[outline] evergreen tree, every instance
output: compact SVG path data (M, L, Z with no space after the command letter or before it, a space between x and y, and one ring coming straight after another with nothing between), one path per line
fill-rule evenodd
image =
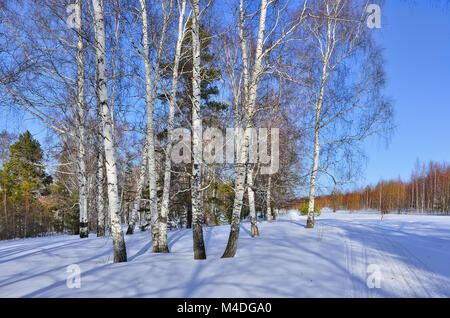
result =
M32 137L29 131L24 132L26 133L20 135L18 141L9 147L9 157L1 172L2 195L5 199L5 204L8 208L10 216L6 225L7 231L10 237L26 237L39 235L52 229L52 216L46 208L46 203L44 197L50 193L49 186L52 182L51 176L47 175L44 170L42 165L43 157L43 152L38 141Z
M221 77L221 69L214 64L216 58L211 49L211 36L204 25L200 25L200 43L201 77L200 90L201 104L200 111L203 124L208 127L224 127L224 119L229 108L227 104L217 101L217 97L220 92L217 84ZM190 120L192 117L192 102L191 97L193 93L192 82L193 70L192 47L192 33L190 29L192 25L192 19L187 24L188 29L185 35L182 48L180 66L178 71L180 75L179 82L179 88L177 94L177 103L178 107L175 119L175 127L183 127L190 128ZM191 204L191 194L182 190L190 186L190 182L186 175L172 175L172 182L180 187L180 193L173 200L170 218L178 220L181 224L185 222L187 228L191 228L192 217ZM168 61L162 69L167 70L160 75L164 78L170 79L172 75L171 65ZM204 196L209 203L219 200L216 196L216 192L212 193L205 193ZM181 167L173 166L173 171L191 171L193 167L189 164ZM212 211L205 211L205 219L208 212L215 223L220 221L220 216L214 215L217 212ZM164 141L167 135L166 129L157 136ZM158 96L163 102L167 102L167 95L163 93ZM203 182L210 183L208 179L209 175L203 174Z

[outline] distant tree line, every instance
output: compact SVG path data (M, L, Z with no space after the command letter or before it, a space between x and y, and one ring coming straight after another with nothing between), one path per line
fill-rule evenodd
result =
M345 193L335 190L329 195L319 197L317 200L320 207L328 207L334 210L343 209L353 211L367 209L379 210L383 213L399 212L411 212L419 214L425 214L430 213L448 215L450 211L450 164L446 163L429 162L428 164L424 164L417 161L413 172L409 181L405 182L400 179L379 182L374 186L366 186L365 188Z

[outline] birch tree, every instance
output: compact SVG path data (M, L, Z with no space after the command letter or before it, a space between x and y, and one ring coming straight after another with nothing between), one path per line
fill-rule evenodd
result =
M250 165L248 172L247 183L248 181L248 197L250 213L251 233L252 237L259 237L259 230L257 224L257 220L255 202L255 194L253 189L254 183L254 165Z
M302 54L302 60L308 61L308 65L303 64L306 75L303 84L307 92L305 99L310 103L313 114L313 138L312 161L309 186L309 198L307 228L314 228L314 201L316 193L318 173L322 172L336 180L329 165L337 164L337 170L344 170L343 163L336 158L341 155L351 160L351 154L355 152L357 143L369 136L390 131L392 112L390 103L383 94L384 74L380 52L372 38L371 30L366 25L368 2L361 4L356 1L339 1L324 0L315 3L305 28L306 47L307 57ZM325 153L335 158L326 158L320 165L320 153ZM348 168L353 169L350 160Z
M96 188L97 194L96 198L97 216L97 236L101 237L105 235L106 219L104 196L104 151L102 133L103 128L103 124L100 106L100 104L97 100L98 105L97 110L98 125L97 132L97 151Z
M111 235L113 240L114 254L114 262L127 262L127 257L126 248L123 234L120 222L120 207L117 184L117 168L115 155L115 151L110 110L108 104L108 89L107 84L106 61L105 28L104 22L103 5L102 0L92 0L94 16L95 48L97 75L96 91L100 105L103 124L103 137L105 156L106 175L108 187L109 219L110 217Z
M129 223L126 234L130 235L134 233L135 226L138 218L140 209L141 209L142 193L144 189L146 180L146 176L148 165L147 142L144 142L144 148L142 156L142 161L140 166L138 183L137 187L136 196L131 214Z
M77 120L78 158L77 163L78 167L77 176L78 174L79 192L80 227L80 238L88 238L88 208L87 187L86 156L86 134L85 130L87 110L86 108L84 88L84 50L82 30L82 0L77 0L75 4L75 23L78 35L77 50L77 56L76 60L77 64L77 100L75 113Z
M186 0L182 0L181 6L179 6L178 32L175 51L175 55L173 65L172 81L170 95L168 99L169 101L169 114L167 126L167 143L165 151L164 176L163 193L162 197L160 217L161 221L160 225L159 242L160 252L169 252L167 241L167 221L169 209L169 201L171 178L171 157L173 141L174 116L176 109L176 99L177 87L179 76L179 67L181 54L181 50L185 33L185 23L184 19L186 8Z
M244 34L244 25L247 13L245 12L244 1L239 0L239 38L241 49L241 55L243 68L244 94L244 99L243 104L246 123L246 128L252 128L251 116L253 115L253 109L255 104L259 78L262 74L263 45L265 33L266 19L268 4L267 0L261 0L259 26L258 30L255 57L253 65L253 73L251 79L250 76L247 40ZM245 129L243 143L241 147L239 157L242 161L235 164L235 195L232 216L232 220L228 242L224 253L221 257L234 257L236 250L239 233L240 215L242 207L245 180L246 176L248 150L249 146L249 130Z
M159 239L159 225L158 210L157 187L157 177L155 147L154 124L154 106L159 79L160 65L165 43L165 38L170 16L171 2L161 2L161 9L163 12L163 23L159 40L157 46L156 59L154 67L151 64L149 53L149 38L146 1L140 0L142 25L143 44L142 51L142 55L144 60L145 72L145 80L146 102L147 111L146 134L147 159L149 174L150 208L150 218L149 222L151 225L153 252L160 252ZM167 251L164 246L162 251ZM152 74L152 68L153 68L153 77Z
M200 199L201 189L202 140L202 126L200 114L200 90L201 85L200 54L200 31L199 20L200 16L199 7L199 0L192 0L192 54L193 64L192 87L193 91L192 102L192 128L193 160L191 180L192 212L193 241L194 255L194 259L206 259L206 253L204 244L202 222L203 215L201 197Z

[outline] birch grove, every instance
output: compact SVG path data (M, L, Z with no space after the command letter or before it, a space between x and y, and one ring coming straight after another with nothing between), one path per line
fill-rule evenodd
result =
M245 9L244 0L240 0L239 3L238 27L239 31L240 52L242 61L242 74L244 86L243 109L245 121L245 132L244 139L238 157L242 161L235 164L235 194L230 234L225 252L222 257L234 257L236 250L239 233L240 215L242 207L243 193L244 195L248 159L249 139L249 129L254 127L255 103L256 103L258 86L267 66L264 62L265 57L279 45L284 41L286 41L295 30L302 22L305 17L305 12L307 1L304 2L303 7L298 15L292 23L287 23L288 27L283 27L279 37L271 42L271 46L264 47L266 39L266 20L268 9L274 2L261 0L259 11L259 22L255 50L253 55L255 59L250 63L248 52L248 40L245 33L245 26L246 18L249 14ZM276 21L273 28L269 30L269 35L273 34L279 22ZM278 18L280 13L278 10Z
M7 46L0 46L0 55L6 63L0 63L0 100L8 107L37 120L48 135L46 162L37 162L54 181L33 192L32 200L44 210L51 211L53 231L88 237L90 232L104 239L113 238L114 262L127 262L123 223L127 223L126 235L134 234L136 226L147 234L152 253L169 253L171 231L183 228L192 229L192 253L195 260L205 259L209 240L204 228L229 224L230 231L222 258L234 258L238 247L241 221L248 218L251 238L264 237L261 223L275 223L285 205L307 187L308 205L307 227L314 227L314 208L325 178L331 179L335 188L353 180L358 171L357 162L360 142L372 134L388 137L391 130L392 107L383 90L385 79L381 51L366 25L368 2L323 0L310 1L236 0L226 2L191 0L75 0L72 5L61 0L28 1L1 7L0 39ZM436 171L435 186L424 184L418 170L409 190L411 206L419 211L429 208L446 210L449 202L445 176ZM38 220L27 201L23 211L15 212L7 182L2 179L2 237L27 236ZM377 202L382 202L387 190L380 186ZM398 206L404 201L398 188Z

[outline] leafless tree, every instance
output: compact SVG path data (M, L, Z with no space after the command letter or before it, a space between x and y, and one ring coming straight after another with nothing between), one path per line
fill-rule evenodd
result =
M245 189L245 183L247 171L250 128L254 127L255 106L259 84L263 76L275 68L275 64L267 62L268 55L281 45L292 40L294 32L306 17L307 0L293 9L295 13L290 16L283 14L292 9L287 3L279 6L277 2L273 1L261 0L260 4L254 12L249 12L248 4L241 0L238 4L238 9L234 12L238 31L242 71L243 90L242 101L243 125L245 133L242 145L238 151L237 158L241 158L241 162L235 163L235 194L230 234L226 249L222 257L234 257L236 251L239 232L240 217ZM259 23L257 28L256 45L250 50L252 38L246 24L253 18L259 16ZM268 11L271 18L271 12L276 19L267 19Z
M301 84L305 93L306 107L311 111L313 136L312 163L310 178L307 228L314 228L314 201L319 171L329 176L336 182L336 178L333 172L342 171L346 163L352 173L354 156L359 142L369 136L377 134L387 136L392 128L392 110L390 102L383 94L383 88L385 81L381 51L373 40L373 30L368 28L366 24L368 2L323 0L312 3L308 20L300 32L300 37L306 39L298 49L302 75ZM339 168L333 171L333 165Z

